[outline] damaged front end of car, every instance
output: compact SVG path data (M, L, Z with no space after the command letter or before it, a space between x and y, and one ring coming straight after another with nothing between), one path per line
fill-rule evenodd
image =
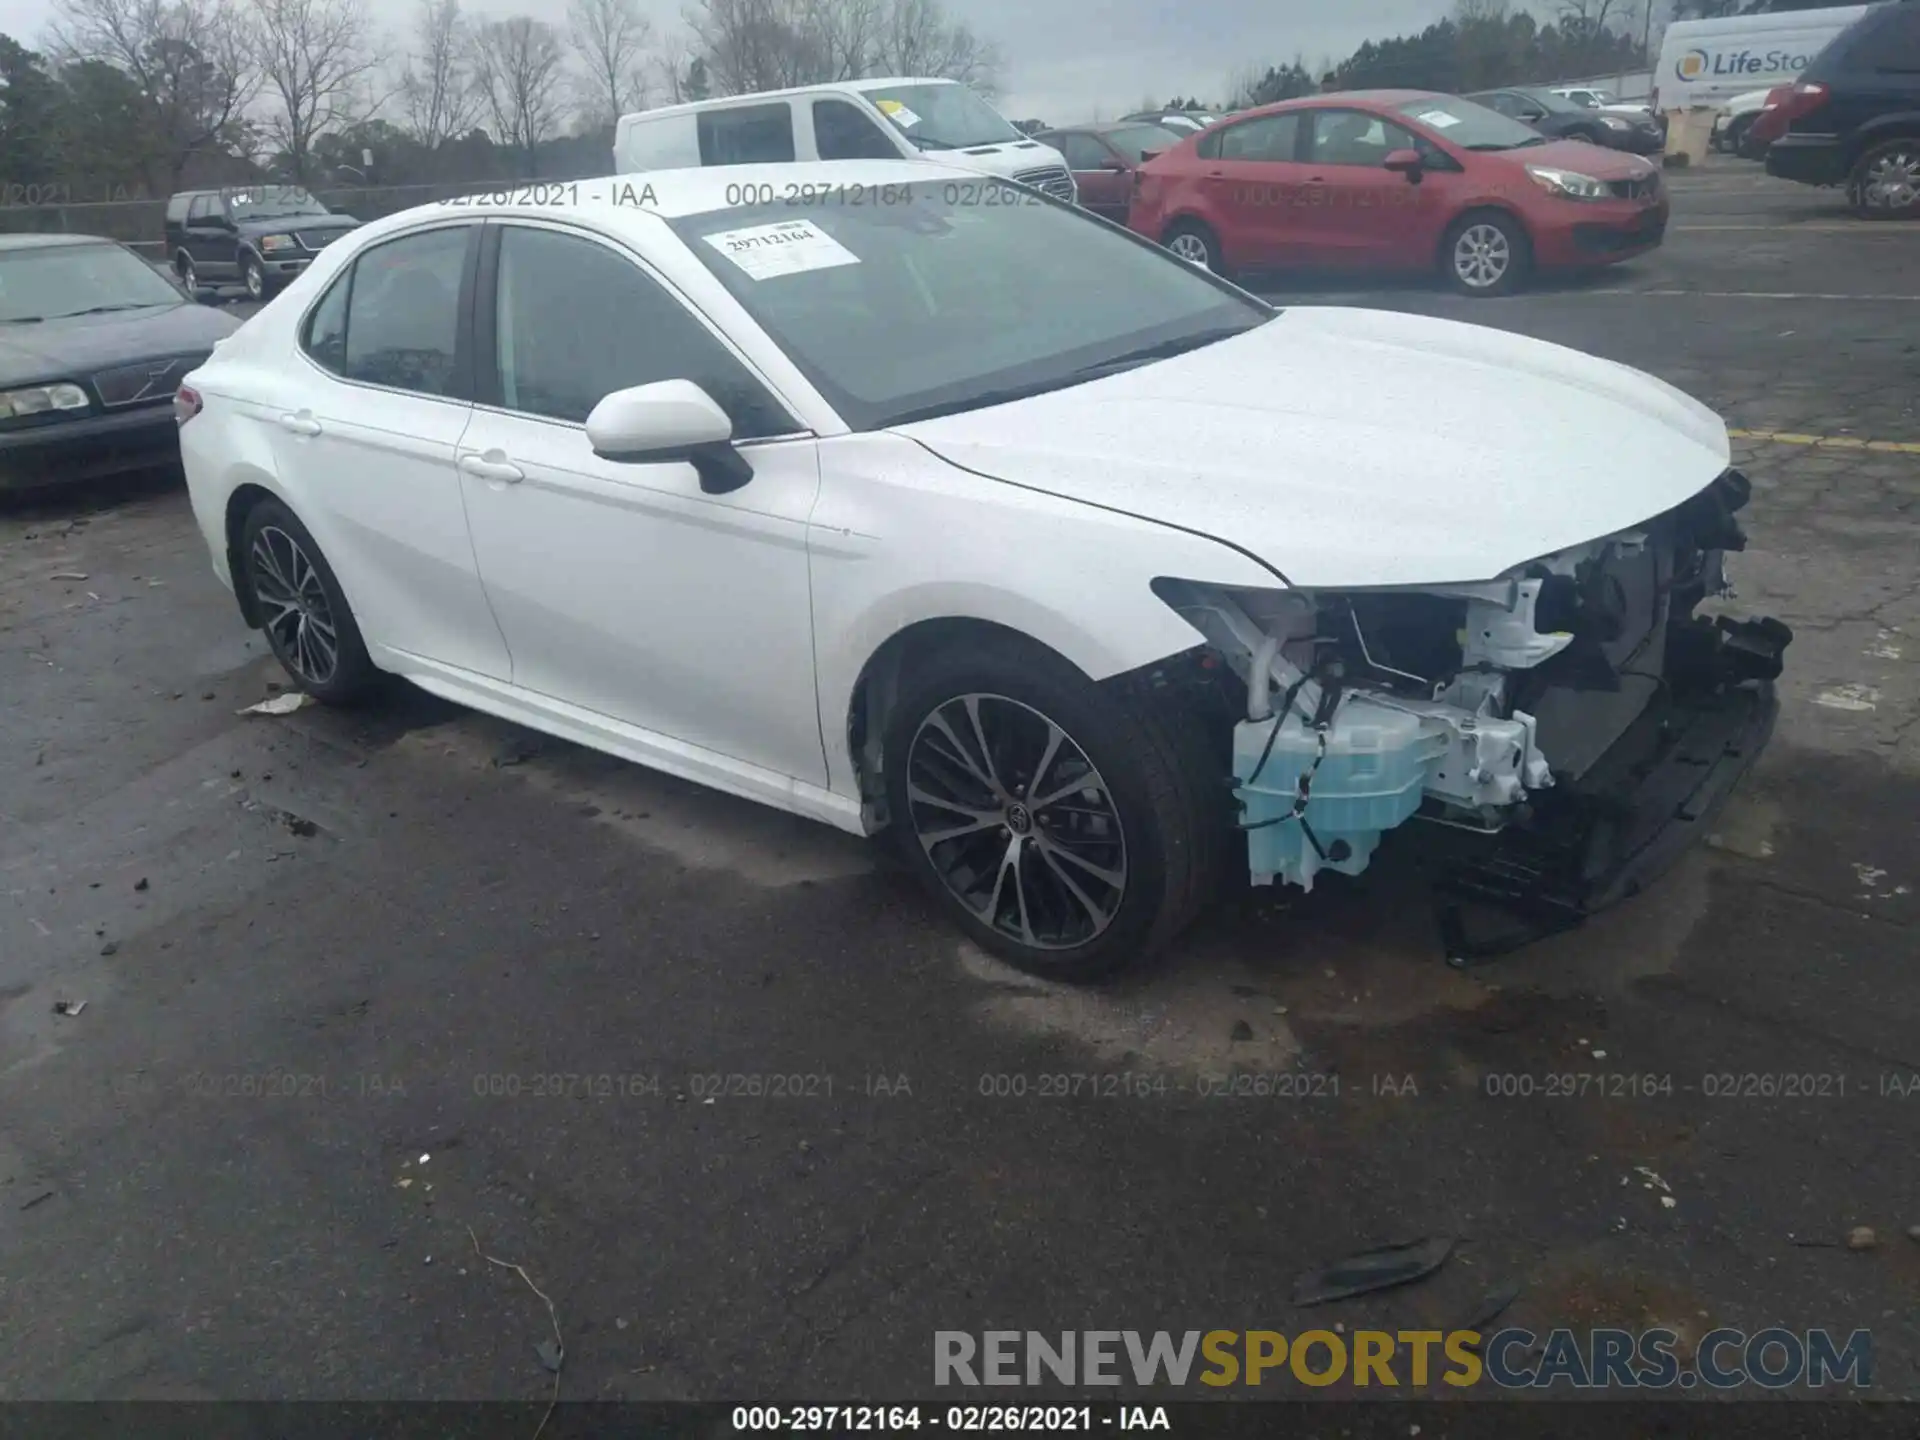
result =
M1723 556L1746 545L1736 515L1751 496L1746 477L1731 469L1686 503L1640 526L1542 557L1490 582L1384 589L1246 591L1164 580L1159 593L1206 637L1212 658L1245 684L1245 713L1233 727L1233 785L1252 883L1311 886L1323 869L1356 875L1367 869L1386 833L1416 820L1466 832L1437 882L1450 961L1464 965L1568 927L1638 889L1693 839L1767 741L1776 709L1772 688L1792 633L1776 620L1739 621L1696 614L1703 601L1730 596Z

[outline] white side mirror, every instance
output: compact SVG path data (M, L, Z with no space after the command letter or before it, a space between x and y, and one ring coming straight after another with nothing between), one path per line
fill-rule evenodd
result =
M743 487L753 476L752 464L730 443L734 427L729 416L700 385L690 380L676 379L623 389L605 396L587 417L586 432L596 456L610 461L626 463L684 462L694 466L705 494L725 494Z
M727 443L732 437L732 421L700 385L690 380L676 379L619 390L604 397L593 409L586 420L586 431L595 453L606 459L620 461L683 459L695 450Z

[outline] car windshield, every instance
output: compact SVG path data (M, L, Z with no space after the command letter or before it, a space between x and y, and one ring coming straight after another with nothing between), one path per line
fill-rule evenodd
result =
M1025 137L967 86L957 83L869 87L861 91L915 144L923 150L945 150L1014 142Z
M855 430L870 430L994 404L1071 385L1230 337L1267 322L1277 312L1147 243L1010 182L984 177L888 187L888 204L732 207L670 221L677 233Z
M1432 96L1400 104L1397 108L1415 122L1427 126L1455 145L1473 151L1496 151L1546 144L1545 137L1529 126L1473 101L1452 97Z
M297 188L268 187L260 190L229 192L226 197L230 214L237 223L271 219L327 215L333 213L305 191Z
M1137 125L1106 132L1104 139L1118 152L1136 162L1141 161L1147 153L1163 151L1181 142L1181 135L1160 125Z
M116 243L96 242L0 251L0 323L26 323L83 314L162 307L184 303L182 295L148 263Z

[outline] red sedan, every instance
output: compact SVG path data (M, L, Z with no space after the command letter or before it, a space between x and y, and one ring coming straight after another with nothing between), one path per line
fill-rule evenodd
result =
M1411 90L1331 93L1253 110L1186 140L1137 169L1128 220L1131 229L1222 275L1241 269L1432 272L1436 267L1462 292L1481 297L1511 293L1535 270L1573 270L1628 260L1662 243L1670 205L1655 163L1578 140L1551 140L1525 124L1463 99Z

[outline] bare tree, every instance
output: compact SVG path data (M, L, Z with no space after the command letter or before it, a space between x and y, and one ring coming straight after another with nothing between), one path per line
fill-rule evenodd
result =
M1454 0L1452 18L1458 26L1505 22L1510 12L1509 0Z
M644 108L648 87L648 53L654 43L653 25L640 11L636 0L572 0L569 9L569 35L583 68L583 107L587 123L611 123L627 112Z
M947 78L960 81L989 96L997 93L1001 60L997 47L981 39L969 26L950 17L940 0L888 0L875 59L876 73Z
M270 107L264 126L266 135L283 154L295 181L309 181L313 140L325 130L341 128L366 115L369 102L368 82L376 66L366 13L359 0L252 0L258 63Z
M691 39L684 35L675 34L666 39L649 61L658 90L665 94L668 104L678 104L696 98L688 93L688 70L695 53Z
M50 31L49 48L61 62L99 61L127 75L137 87L148 128L141 141L149 144L166 174L150 177L176 190L193 154L240 142L244 128L241 116L260 88L249 15L231 0L62 0Z
M803 30L812 35L822 63L822 79L839 81L869 76L880 48L888 9L887 0L802 0L800 23Z
M1627 8L1626 0L1556 0L1555 11L1563 32L1581 33L1597 35L1606 30L1609 20L1618 18L1617 12L1624 12Z
M473 48L475 77L493 123L495 143L518 149L531 174L538 146L557 131L562 112L564 54L558 31L548 23L525 16L486 23L477 30Z
M831 65L815 25L810 0L700 0L686 17L700 50L704 53L714 88L721 93L744 93L817 82L828 78Z
M398 88L401 115L410 134L429 150L467 133L477 122L485 103L476 86L470 65L472 37L458 0L419 0L411 42L412 54L404 60Z

